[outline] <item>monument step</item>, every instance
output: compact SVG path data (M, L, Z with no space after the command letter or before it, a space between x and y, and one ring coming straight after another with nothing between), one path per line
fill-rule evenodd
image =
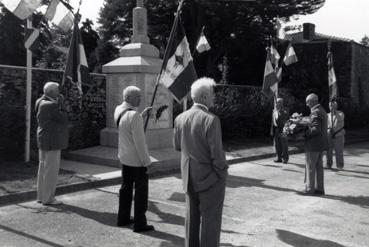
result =
M65 159L82 162L93 164L101 165L120 168L121 165L117 157L117 148L115 148L104 146L96 146L67 152L63 154L63 158ZM152 173L157 174L162 174L175 171L179 171L180 167L180 152L175 151L173 148L168 148L164 149L155 149L149 150L151 161L152 159Z

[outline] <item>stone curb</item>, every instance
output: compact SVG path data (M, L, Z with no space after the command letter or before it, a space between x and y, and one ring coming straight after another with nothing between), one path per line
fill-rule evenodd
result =
M86 182L82 182L64 185L57 186L55 195L62 195L79 191L107 186L121 184L121 177L115 177L113 178L104 179L98 180L87 180ZM4 195L0 196L0 207L12 204L20 203L28 201L36 200L36 190L31 190L33 191L28 191L9 194ZM275 156L275 153L266 153L262 154L245 157L236 157L226 160L229 165L240 163L243 162L253 161L261 159L271 158ZM165 176L176 173L180 172L180 167L172 167L171 169L165 170L159 170L155 171L148 176L151 178L156 178ZM289 151L289 154L297 154L302 153L305 151L301 148L295 148ZM357 143L368 141L369 140L356 140L346 142L347 145Z

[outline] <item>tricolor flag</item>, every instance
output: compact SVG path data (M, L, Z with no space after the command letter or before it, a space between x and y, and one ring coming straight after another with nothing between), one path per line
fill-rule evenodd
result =
M23 20L25 19L33 13L40 5L42 1L43 0L0 0L0 1L5 7L6 8L16 16L21 19Z
M61 2L58 0L52 0L45 14L46 18L47 18L53 23L58 26L63 30L66 32L70 30L73 25L74 21L74 16L72 12Z
M295 52L292 46L292 43L289 43L288 47L287 47L283 61L283 63L287 66L291 64L296 63L298 60Z
M181 101L187 94L190 90L191 85L197 78L197 76L190 51L188 42L186 37L184 28L181 22L179 13L177 13L174 22L166 49L164 57L162 66L163 70L159 78L159 83L166 87L177 101Z
M328 75L329 93L329 100L332 101L336 99L337 95L337 86L336 77L333 64L333 56L331 52L329 50L327 55L328 63Z
M25 42L24 44L25 48L33 52L37 50L39 43L39 29L32 28L28 28L26 29L25 38Z
M83 44L80 32L77 21L75 21L73 33L69 49L67 62L65 70L64 77L69 79L76 84L79 91L82 95L82 83L88 83L89 79L89 71L87 61Z
M197 43L196 48L197 52L200 53L210 50L211 48L206 37L203 32L204 28L203 28L201 32L200 37Z
M270 52L271 56L271 60L272 64L275 64L273 65L278 66L280 58L280 56L276 48L272 45L271 44Z
M269 48L267 50L266 65L265 63L264 78L262 87L262 91L267 97L271 98L270 97L274 96L278 89L278 79L275 71L272 64L271 59L271 52Z

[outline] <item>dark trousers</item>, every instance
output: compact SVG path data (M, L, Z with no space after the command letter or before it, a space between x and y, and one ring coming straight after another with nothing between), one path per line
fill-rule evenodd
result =
M288 150L288 141L286 137L282 136L282 134L278 128L274 127L274 144L278 160L282 160L288 161L289 157Z
M145 214L147 210L148 206L148 176L146 172L148 168L144 167L132 167L123 165L122 170L122 184L119 193L119 201L118 220L118 224L121 223L128 222L130 218L131 207L132 203L133 193L133 185L135 186L134 205L134 228L139 228L146 225L147 223Z

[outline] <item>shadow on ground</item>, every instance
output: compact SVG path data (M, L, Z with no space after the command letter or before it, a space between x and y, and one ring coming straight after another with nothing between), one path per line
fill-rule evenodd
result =
M48 246L57 247L62 247L65 245L60 245L58 244L47 240L33 235L31 235L22 231L16 230L12 228L2 225L0 225L0 230L1 228L4 232L5 231L24 237L25 238L31 239L40 243L44 244Z
M276 229L277 234L279 239L283 242L292 246L299 247L309 246L320 247L344 247L344 245L339 244L335 242L327 240L323 240L317 239L312 238L292 232L286 230Z

